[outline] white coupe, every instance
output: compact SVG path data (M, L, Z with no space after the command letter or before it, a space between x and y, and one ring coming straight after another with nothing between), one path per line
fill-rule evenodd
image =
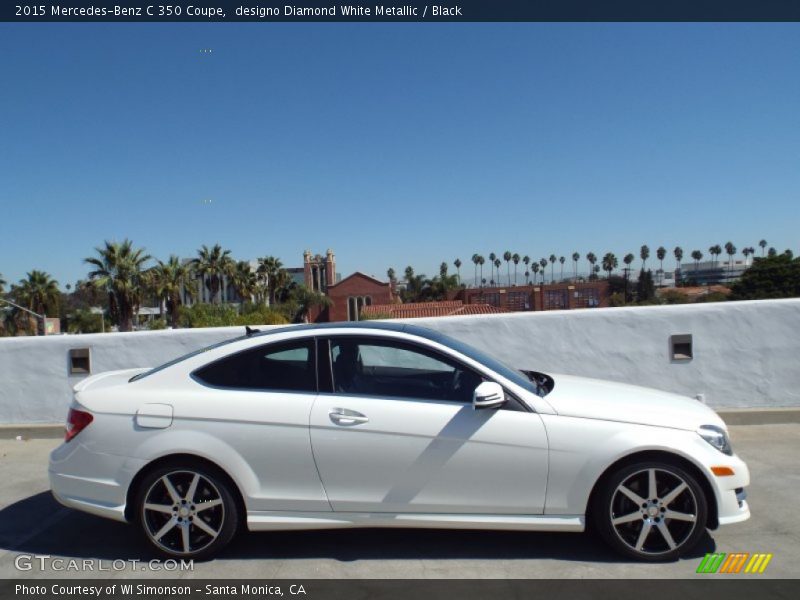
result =
M581 532L590 525L617 551L639 560L673 560L692 549L706 530L749 518L744 488L750 483L747 466L732 452L724 422L712 410L694 399L629 385L515 369L455 339L414 325L383 323L336 324L321 326L295 326L254 333L195 352L154 369L115 371L91 376L76 385L63 443L51 453L49 470L52 492L61 503L93 514L135 524L158 551L171 557L204 558L219 552L244 526L252 531L355 527L423 527Z

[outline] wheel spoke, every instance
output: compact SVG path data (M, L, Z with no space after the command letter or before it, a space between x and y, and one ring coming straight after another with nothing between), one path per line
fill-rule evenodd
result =
M149 503L145 503L144 507L146 511L147 510L163 513L172 514L174 508L170 505L165 505Z
M636 543L635 548L637 551L641 551L648 536L652 528L651 523L643 521L643 526Z
M648 469L648 496L651 500L657 498L656 469Z
M200 475L195 473L191 483L185 497L186 501L190 503L194 502L194 497L197 489L200 478Z
M153 536L155 540L159 540L167 533L173 528L177 525L177 518L172 518L156 533Z
M671 519L690 522L696 522L696 516L692 514L685 513L671 510L667 510L662 516L666 519Z
M676 545L668 528L665 522L662 520L657 523L657 528L661 534L671 550L675 549Z
M189 529L188 522L184 522L181 527L181 533L184 552L188 553L191 549L190 542Z
M642 519L642 514L638 511L617 517L612 520L612 524L616 526L617 525L623 524L636 521Z
M206 510L222 504L222 500L218 498L213 500L197 504L196 507L195 512L198 512Z
M645 499L638 495L634 492L628 488L621 484L618 489L623 494L639 506L645 503Z
M206 523L199 517L193 520L192 524L214 538L216 538L219 533Z
M176 504L180 502L181 498L177 491L169 479L167 475L164 475L161 480L168 492L172 500Z
M665 507L672 502L688 487L685 482L681 482L679 485L663 497L662 501Z

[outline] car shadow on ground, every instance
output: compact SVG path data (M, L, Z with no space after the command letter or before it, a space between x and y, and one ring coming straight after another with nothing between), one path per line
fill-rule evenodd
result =
M419 529L366 529L360 529L251 533L243 532L218 558L230 560L267 559L330 559L348 562L363 560L409 559L548 559L610 563L632 562L615 554L593 534ZM42 492L0 509L0 550L80 559L89 558L111 560L149 560L158 557L134 527L66 508L57 503L49 492ZM687 558L701 557L715 549L714 539L707 533L701 542Z

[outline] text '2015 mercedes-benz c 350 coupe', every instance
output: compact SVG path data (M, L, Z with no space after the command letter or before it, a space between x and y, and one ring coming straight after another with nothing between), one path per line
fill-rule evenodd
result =
M135 524L158 551L171 557L207 558L221 550L242 527L252 531L360 527L418 527L579 532L590 526L612 547L628 557L652 561L674 560L694 548L707 529L746 520L750 515L744 489L750 481L747 466L732 452L725 424L712 410L696 400L640 387L513 368L481 351L434 331L407 324L357 323L286 327L253 333L195 352L154 369L135 369L97 374L78 383L69 412L64 443L51 453L49 470L52 492L62 504L97 515Z

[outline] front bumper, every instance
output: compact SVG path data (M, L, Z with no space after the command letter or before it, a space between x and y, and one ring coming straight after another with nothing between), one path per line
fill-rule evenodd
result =
M741 522L750 518L750 510L746 498L746 488L750 482L750 476L748 466L735 455L724 462L734 470L734 476L719 476L709 473L709 477L715 485L718 505L718 525L726 525Z

